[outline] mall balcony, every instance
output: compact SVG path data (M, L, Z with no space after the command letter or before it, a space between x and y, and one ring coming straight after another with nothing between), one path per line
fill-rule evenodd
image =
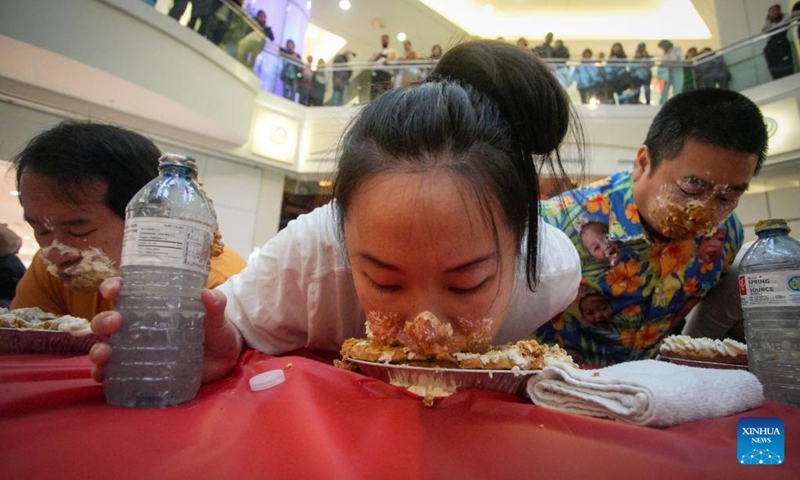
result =
M80 0L58 1L28 0L0 5L0 161L12 158L32 136L65 119L86 119L117 124L145 133L164 151L188 154L197 158L201 177L215 203L223 236L237 251L248 252L264 243L295 216L327 201L339 138L354 114L375 92L379 70L387 69L391 75L387 89L423 80L434 65L431 61L395 62L380 68L358 55L345 64L308 65L278 48L279 41L268 41L261 27L229 0L222 0L225 27L212 39L186 27L141 0ZM630 167L660 104L675 93L695 87L727 88L742 92L762 108L770 134L769 157L737 209L750 238L754 237L752 226L761 218L782 217L800 232L800 77L796 45L799 18L774 31L745 38L682 62L664 63L658 58L617 61L593 58L548 61L572 100L582 122L587 146L585 159L566 158L576 185ZM781 34L794 42L794 66L780 78L768 68L763 51L772 38ZM333 105L334 79L350 71L341 105ZM18 211L10 212L4 205L3 220L22 229L28 228ZM9 175L3 176L7 191L14 189ZM303 84L310 79L312 88L306 92ZM543 192L557 194L545 184Z

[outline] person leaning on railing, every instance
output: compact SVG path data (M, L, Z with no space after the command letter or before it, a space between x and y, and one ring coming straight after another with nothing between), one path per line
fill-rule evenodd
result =
M398 57L394 49L389 48L389 36L385 34L381 38L382 49L374 54L371 61L375 62L376 66L371 72L371 77L370 98L373 100L392 87L392 72L386 67L387 63L395 62Z
M238 42L236 58L242 63L249 68L253 68L256 58L263 50L267 39L274 42L274 35L271 29L267 24L267 15L262 9L257 12L256 20L262 30L253 30Z
M353 70L344 68L338 68L332 73L333 81L332 88L333 90L330 102L330 106L339 106L345 104L346 93L350 78ZM334 65L340 65L348 63L351 57L357 55L349 49L343 53L336 55L333 61Z
M281 79L283 82L283 89L282 96L294 102L297 91L299 78L301 77L302 59L299 54L294 51L295 47L295 42L291 39L287 39L285 48L283 47L280 48L280 54L283 59L283 67L281 71Z
M683 76L684 74L681 64L683 53L681 47L673 44L671 41L665 39L659 42L658 47L661 48L664 54L661 60L661 65L658 69L658 76L664 83L660 101L662 105L669 97L670 86L673 91L673 96L680 94L682 90L684 82Z
M715 54L710 47L705 47L700 52L696 58L697 63L695 67L696 84L698 88L715 88L728 89L731 77L731 75L723 56Z
M224 11L220 12L219 18L221 25L217 25L220 29L224 28L221 38L217 43L218 46L226 51L231 57L236 57L238 49L238 42L252 30L246 20L248 16L242 9L240 3L241 0L237 0L236 5L229 5L231 2L223 2Z
M793 19L800 18L800 0L793 5L792 10L790 16ZM795 24L795 31L797 35L798 39L799 42L800 40L800 26L799 28L797 24Z
M312 75L312 85L309 101L310 106L321 106L323 105L329 77L329 70L325 63L324 59L320 58L317 62L317 66Z
M774 80L790 75L794 72L791 45L787 37L787 32L781 31L770 36L767 41L763 51L765 59L767 63L770 74ZM765 34L782 27L784 23L788 18L787 15L781 12L781 7L778 3L770 7L764 23L761 30Z
M648 53L645 42L641 42L637 46L634 56L636 63L630 67L630 72L635 82L638 86L639 94L643 93L645 98L645 104L651 104L651 89L650 85L652 80L652 69L653 65L652 56Z
M687 61L683 69L684 78L682 91L690 91L696 88L695 69L692 59L698 55L698 49L693 46L688 48L683 59Z
M606 87L609 99L613 104L613 95L619 95L632 86L632 79L627 69L627 56L621 43L616 41L612 46L605 71L606 75Z
M602 82L602 77L599 69L596 65L596 61L592 58L593 54L592 50L587 48L582 53L582 57L581 64L574 67L570 76L571 81L575 82L581 98L581 103L588 104L591 98L597 98L599 87Z

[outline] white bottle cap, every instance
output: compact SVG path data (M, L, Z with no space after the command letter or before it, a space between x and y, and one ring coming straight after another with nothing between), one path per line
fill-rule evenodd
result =
M285 375L283 370L272 370L254 376L249 380L249 384L252 391L259 391L271 388L284 382L285 380Z

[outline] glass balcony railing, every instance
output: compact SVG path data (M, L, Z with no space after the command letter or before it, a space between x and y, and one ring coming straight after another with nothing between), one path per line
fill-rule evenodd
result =
M775 29L765 34L757 35L725 47L714 53L713 57L698 58L695 63L695 68L706 66L716 58L722 58L730 73L730 83L729 88L739 91L761 85L795 73L800 72L800 57L798 57L800 17L795 17Z
M800 71L800 63L797 52L799 18L795 17L770 32L753 36L716 51L705 49L693 58L677 62L667 62L655 57L647 59L546 59L574 102L594 105L659 104L677 93L695 88L726 88L741 91ZM343 56L337 56L332 64L307 63L287 45L281 46L266 37L265 28L230 0L221 0L222 6L210 20L206 28L196 30L260 76L262 90L305 105L322 106L365 103L385 90L423 80L435 64L435 60L401 61L379 65L353 57L341 64Z
M679 92L697 88L726 88L739 91L754 87L800 71L800 63L797 53L798 28L800 18L796 18L767 33L756 35L716 51L705 49L696 56L680 62L666 62L656 58L647 59L611 60L589 59L560 61L548 59L560 81L575 101L593 105L606 104L660 104Z

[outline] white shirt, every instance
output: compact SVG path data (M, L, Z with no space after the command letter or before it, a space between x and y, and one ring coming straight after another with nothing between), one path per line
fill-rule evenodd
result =
M246 268L218 287L228 298L225 314L240 330L249 347L274 355L305 347L316 350L337 352L346 338L365 338L365 316L358 298L344 248L338 234L336 221L330 203L294 220L250 257ZM493 342L497 344L521 340L567 307L575 298L581 277L580 259L568 236L543 221L540 225L540 239L539 282L535 293L527 288L524 268L519 271L507 319Z
M666 52L662 58L662 61L667 62L679 62L683 60L683 54L682 50L680 46L674 46Z

